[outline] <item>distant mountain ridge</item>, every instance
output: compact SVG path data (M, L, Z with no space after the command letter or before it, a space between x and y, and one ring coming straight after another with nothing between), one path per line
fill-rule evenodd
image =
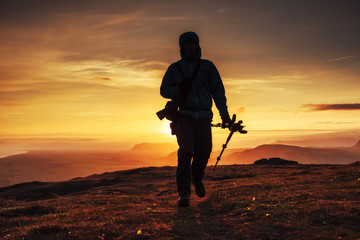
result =
M330 133L326 133L314 134L307 137L302 137L296 138L296 137L285 140L284 139L280 139L270 144L295 145L293 146L308 147L325 148L325 147L329 148L330 147L334 148L345 147L353 146L357 141L358 143L360 136L360 129L354 129L354 130L334 132Z
M141 143L134 146L131 150L125 151L96 151L92 150L86 151L64 151L56 150L30 151L26 153L18 154L0 158L0 187L7 186L24 182L39 181L62 181L77 177L84 177L96 173L100 173L119 170L134 169L132 168L155 166L175 166L177 162L176 157L172 158L164 159L163 158L176 150L177 146L173 144L164 142L166 143Z
M231 162L236 158L239 164L251 164L255 161L262 158L269 158L276 157L296 161L302 164L347 164L359 161L360 157L360 154L352 151L347 151L346 148L313 148L276 144L268 144L264 145L261 145L255 148L238 152L233 153L225 157L223 162Z
M360 140L352 147L359 148L360 148Z
M0 158L0 187L7 186L23 182L38 181L60 181L67 180L74 177L81 177L90 175L90 174L152 166L177 166L177 160L176 145L169 143L142 143L134 146L131 150L119 152L101 151L31 151L26 153ZM299 162L299 164L348 164L360 161L360 140L356 144L350 147L336 148L315 148L276 144L266 144L250 149L227 149L224 153L219 163L220 165L239 164L252 164L257 160L264 158L280 158ZM214 165L220 151L214 151L211 155L208 165Z

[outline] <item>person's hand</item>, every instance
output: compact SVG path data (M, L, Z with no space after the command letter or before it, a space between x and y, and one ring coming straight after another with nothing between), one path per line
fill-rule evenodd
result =
M222 116L221 114L222 124L222 128L224 128L228 127L230 130L232 123L232 121L229 115L230 114L223 114ZM227 124L229 125L226 125Z

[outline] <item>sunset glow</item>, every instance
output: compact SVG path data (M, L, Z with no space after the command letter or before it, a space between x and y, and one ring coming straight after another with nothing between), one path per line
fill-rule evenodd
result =
M360 5L358 1L319 1L313 2L261 1L107 1L2 1L0 13L0 143L5 147L13 144L18 149L38 148L51 142L66 146L73 143L82 148L91 145L106 149L126 149L139 142L176 142L175 136L171 136L168 121L159 121L155 113L164 107L166 100L160 96L159 89L163 75L169 64L179 59L178 38L182 32L190 30L199 34L203 57L214 62L222 76L228 100L229 112L243 120L250 134L236 137L232 145L238 147L249 147L287 138L339 131L359 131L360 127ZM220 148L228 133L224 130L214 129L214 148ZM217 109L213 107L215 123L220 122Z

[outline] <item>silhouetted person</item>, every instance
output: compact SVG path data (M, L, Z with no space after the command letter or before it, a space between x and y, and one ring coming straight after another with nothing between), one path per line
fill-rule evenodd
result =
M179 40L181 59L176 63L171 64L164 75L160 89L161 96L165 98L176 99L180 102L180 106L177 119L177 123L176 134L179 147L178 152L178 163L176 175L177 187L179 195L178 206L189 206L189 201L191 190L191 178L194 185L196 193L199 197L205 197L205 188L202 181L212 148L212 142L211 123L213 116L212 109L212 98L220 113L223 123L231 123L226 103L225 90L220 76L214 64L210 60L201 59L201 49L199 45L199 39L196 33L192 32L186 32L181 35ZM189 80L195 71L197 71L193 80Z

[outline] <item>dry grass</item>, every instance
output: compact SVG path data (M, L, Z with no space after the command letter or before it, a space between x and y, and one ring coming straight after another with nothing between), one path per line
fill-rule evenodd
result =
M193 194L191 198L191 208L177 208L176 203L177 197L174 178L176 168L170 167L137 169L75 179L70 182L41 184L37 183L0 189L0 238L5 239L360 239L360 206L359 196L360 176L359 165L315 165L279 166L231 165L233 166L221 166L213 173L209 167L206 178L207 196L203 199L199 199Z

